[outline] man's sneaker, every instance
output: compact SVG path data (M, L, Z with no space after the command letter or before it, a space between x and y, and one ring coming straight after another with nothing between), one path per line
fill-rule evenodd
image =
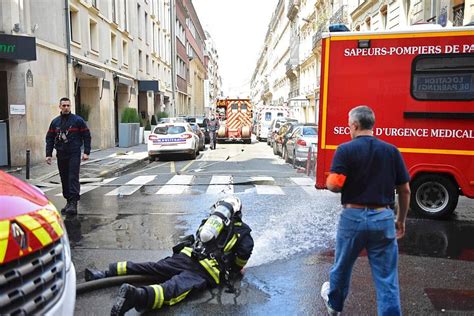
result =
M136 288L129 284L125 283L120 287L118 295L114 304L111 311L111 316L121 316L131 309L135 306L135 292Z
M65 214L67 208L68 209L70 206L70 201L68 200L65 206L60 210L61 212L61 214Z
M324 282L321 288L321 296L325 303L328 313L328 315L332 316L336 316L339 315L339 312L335 311L329 304L329 300L328 296L330 288L330 283L328 282Z
M77 213L77 201L71 200L69 203L69 207L66 208L63 214L68 215L76 215Z
M101 279L106 277L106 273L103 271L86 268L84 272L84 277L86 282L89 281L91 281Z

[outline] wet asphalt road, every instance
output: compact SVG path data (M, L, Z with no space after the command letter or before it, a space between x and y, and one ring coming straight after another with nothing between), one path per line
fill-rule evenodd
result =
M241 315L322 315L326 312L318 290L326 279L333 259L337 218L340 211L339 195L314 189L306 176L276 157L265 143L254 143L250 145L234 144L221 144L216 151L205 150L195 161L174 158L143 165L119 175L114 179L84 194L81 198L78 216L65 219L73 251L73 260L78 272L78 282L83 282L82 270L86 267L106 268L109 262L128 260L139 261L154 261L171 254L171 248L182 235L193 233L213 202L220 196L233 192L243 200L244 219L252 228L255 241L254 253L242 279L236 283L237 292L232 294L218 288L194 295L176 306L162 310L164 314L192 315L197 314ZM474 314L474 208L472 200L461 198L456 215L449 221L433 221L411 216L407 222L407 235L400 243L400 278L403 309L405 314ZM367 260L363 253L354 267L352 286L345 308L345 315L372 315L376 313L374 292ZM76 315L108 314L117 290L115 287L77 296ZM193 176L191 181L180 194L157 194L174 175ZM157 176L144 185L140 185L132 194L109 194L121 186L129 189L139 176ZM48 195L59 207L65 202L56 195L59 191L49 191ZM217 187L210 185L213 176L223 176ZM225 183L226 177L232 176L232 183Z

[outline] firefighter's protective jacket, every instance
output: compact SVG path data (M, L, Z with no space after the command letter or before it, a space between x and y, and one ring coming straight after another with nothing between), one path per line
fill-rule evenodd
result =
M208 256L204 257L197 256L192 247L184 247L181 252L198 261L200 265L204 268L211 277L214 283L220 285L226 274L234 274L240 272L247 262L251 255L254 245L250 227L239 219L235 221L232 225L221 232L217 240L209 246ZM222 246L216 246L220 244Z
M46 157L52 157L53 148L56 149L58 155L63 156L78 152L80 153L82 144L84 147L84 153L88 155L90 154L91 146L91 137L90 132L84 120L79 116L71 113L66 115L61 115L52 120L46 136Z

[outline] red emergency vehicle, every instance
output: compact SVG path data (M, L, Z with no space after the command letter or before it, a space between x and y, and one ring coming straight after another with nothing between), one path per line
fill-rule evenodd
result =
M474 27L460 27L445 29L363 33L356 32L327 33L322 40L322 58L319 115L319 135L316 172L316 188L324 188L334 152L338 145L349 140L348 113L351 108L360 105L368 105L374 110L376 118L374 132L377 137L397 146L402 153L411 177L411 208L431 218L445 218L456 209L459 194L474 199Z
M220 127L217 134L217 141L242 141L249 144L251 143L252 119L252 106L249 99L231 99L227 98L225 99L220 99L216 101L216 105L217 117L220 122Z
M71 260L71 251L65 225L53 204L49 202L45 195L36 188L0 170L0 314L5 315L72 315L74 311L76 288L76 275L74 265Z

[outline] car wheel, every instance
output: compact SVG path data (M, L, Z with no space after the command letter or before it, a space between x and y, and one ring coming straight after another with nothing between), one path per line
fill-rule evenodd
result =
M195 149L190 155L191 160L192 159L195 159L197 155L197 153Z
M411 195L410 204L411 208L426 217L437 219L444 219L453 213L457 205L459 196L459 189L456 183L447 177L433 174L424 174L414 179L411 183Z
M154 162L156 159L156 157L151 155L148 157L149 161L150 162Z
M294 150L292 160L292 164L293 168L296 168L297 167L296 154Z
M274 155L278 155L278 153L276 143L273 143L273 151Z

